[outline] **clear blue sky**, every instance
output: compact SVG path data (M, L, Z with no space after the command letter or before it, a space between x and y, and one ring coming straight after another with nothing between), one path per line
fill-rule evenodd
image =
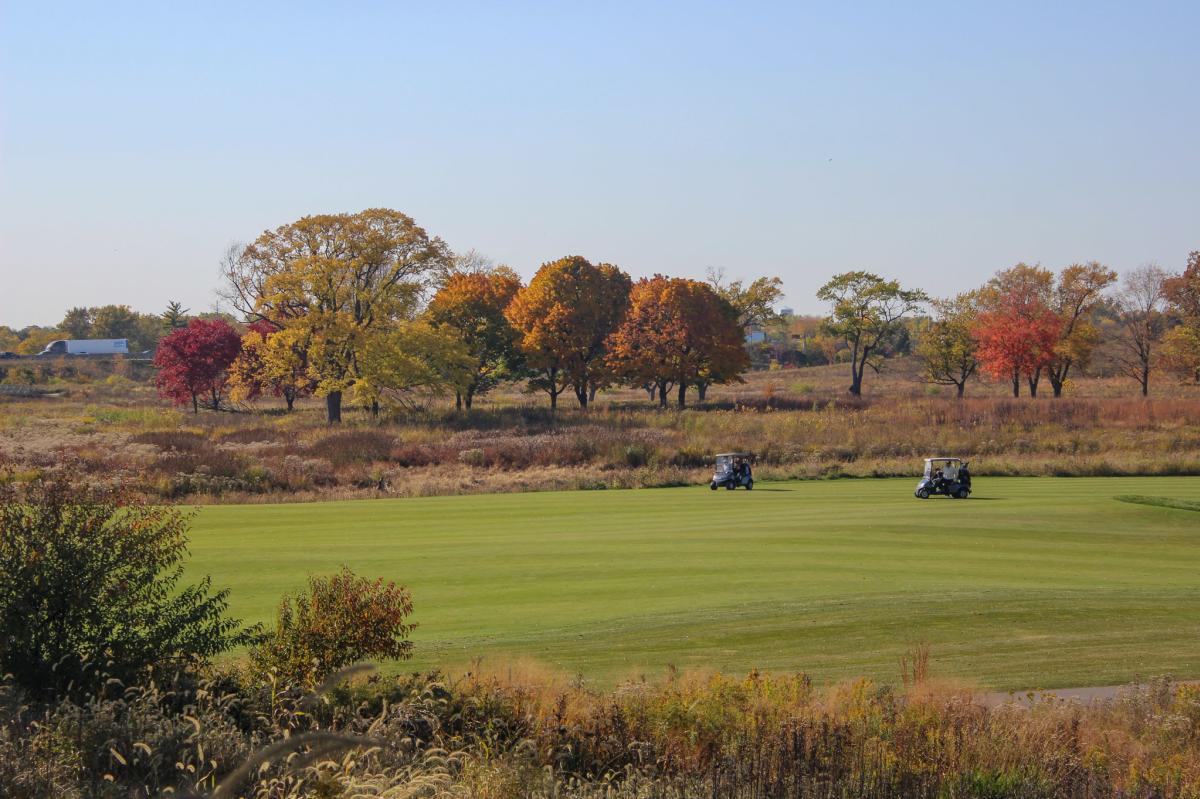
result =
M155 312L174 298L197 310L211 308L223 247L309 213L387 206L404 211L457 250L477 249L529 276L543 262L572 252L618 264L633 274L701 275L711 265L741 276L779 274L797 310L820 310L812 293L833 272L865 267L941 295L977 285L997 269L1025 259L1053 266L1096 258L1122 271L1151 260L1178 270L1200 235L1200 3L742 3L716 4L578 3L65 3L0 1L0 324L55 323L68 306L121 302Z

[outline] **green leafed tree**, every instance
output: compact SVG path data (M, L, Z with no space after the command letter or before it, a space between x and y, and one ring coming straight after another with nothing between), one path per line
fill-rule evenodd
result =
M922 366L923 379L928 383L955 387L959 398L964 396L966 383L978 371L977 343L974 332L978 309L978 298L976 292L966 292L949 299L931 301L936 317L921 330L915 353Z
M903 289L896 280L887 280L875 274L863 271L853 271L836 275L818 290L816 297L832 305L831 311L824 324L830 334L845 341L850 354L852 378L848 391L855 396L861 395L865 370L868 366L877 370L881 367L883 354L894 338L902 331L904 317L917 311L928 298L924 291Z

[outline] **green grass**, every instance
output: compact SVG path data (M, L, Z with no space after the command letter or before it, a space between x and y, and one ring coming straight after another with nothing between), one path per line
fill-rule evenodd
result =
M806 671L821 683L863 675L896 681L898 656L918 640L931 642L933 672L1001 690L1114 684L1163 674L1200 678L1200 527L1194 514L1114 501L1115 495L1158 493L1200 501L1200 478L998 478L977 480L977 495L968 501L912 498L913 480L863 480L762 484L752 492L711 492L706 488L489 495L295 505L214 506L202 509L193 528L191 573L212 574L217 585L231 587L233 613L250 620L268 620L281 593L301 588L307 575L347 564L360 573L408 583L416 602L418 668L463 664L480 655L496 663L518 655L606 683L638 673L658 675L667 664L740 672L756 667L777 671Z

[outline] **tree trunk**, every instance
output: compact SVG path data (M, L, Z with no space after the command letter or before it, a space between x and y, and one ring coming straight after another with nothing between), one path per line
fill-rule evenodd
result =
M598 386L594 385L590 385L588 393L588 399L589 403L594 402L596 395L598 391Z
M1143 365L1140 381L1141 385L1141 392L1143 397L1148 397L1149 370L1148 366Z
M963 399L965 390L965 380L962 382L956 383L957 397L959 399Z
M849 389L849 393L856 397L861 396L861 390L863 373L857 365L858 364L852 364L852 383Z
M706 381L701 381L697 383L697 393L699 401L703 402L706 398L706 394L709 383Z
M294 409L294 403L296 398L296 394L288 389L283 395L286 403L287 412L291 413Z
M1014 398L1019 398L1020 386L1020 372L1014 369L1012 376L1012 390Z
M553 388L549 391L550 399L550 406L552 411L556 410L557 406L557 392Z
M326 402L327 424L338 424L342 422L341 414L342 392L338 391L334 391L326 395Z
M198 414L198 399L196 393L192 393L192 397L193 411L194 414Z
M1027 380L1031 397L1036 397L1038 388L1038 378L1033 375L1029 375Z
M658 392L658 387L657 383L650 383L645 386L645 390L647 391L649 400L652 402L656 399Z
M464 403L465 407L468 411L472 408L475 391L473 387L467 389L464 398Z
M588 390L586 384L583 385L575 386L573 388L580 406L582 409L586 409L588 405Z
M456 390L455 394L456 398L456 411L461 411L463 406L463 399L461 391Z
M370 410L372 418L378 419L380 408L379 403L377 399L373 399L371 403Z
M684 408L686 404L686 393L688 385L686 381L681 381L678 386L677 404L680 409Z
M666 409L668 401L668 393L669 387L665 384L658 384L657 388L659 400L659 406Z

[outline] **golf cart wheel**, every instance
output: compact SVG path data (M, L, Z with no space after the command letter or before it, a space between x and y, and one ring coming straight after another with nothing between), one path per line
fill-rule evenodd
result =
M746 485L746 489L748 490L752 490L754 485L753 480L749 480Z
M916 496L921 499L928 499L930 495L929 489L921 488L916 492Z
M726 489L731 491L736 489L736 484L732 482L731 482L726 485Z
M710 488L712 491L716 491L718 487L718 486L715 481L710 483Z

